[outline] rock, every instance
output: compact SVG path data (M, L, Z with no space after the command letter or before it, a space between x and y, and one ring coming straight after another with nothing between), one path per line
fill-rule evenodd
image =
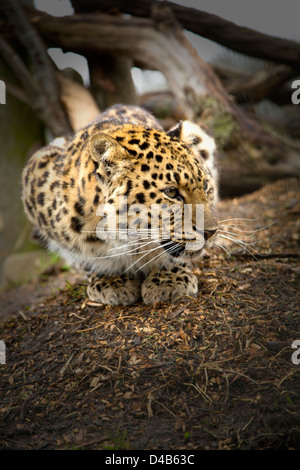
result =
M49 254L41 250L24 253L17 253L9 255L4 261L0 277L0 291L3 291L9 288L31 280L38 277L45 269L49 268L53 263Z

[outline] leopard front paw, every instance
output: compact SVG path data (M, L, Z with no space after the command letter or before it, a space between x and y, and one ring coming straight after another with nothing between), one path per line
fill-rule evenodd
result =
M130 305L140 300L141 296L141 282L137 279L133 277L122 275L113 277L105 276L93 276L90 280L87 289L87 293L90 300L109 305Z
M169 270L162 270L158 272L151 272L142 285L141 291L143 300L145 304L152 304L160 302L170 302L181 296L187 295L194 296L198 293L198 282L197 278L188 268L180 266L176 266Z

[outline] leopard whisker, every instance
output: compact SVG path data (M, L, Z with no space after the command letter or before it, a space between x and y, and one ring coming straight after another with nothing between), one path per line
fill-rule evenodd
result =
M237 227L232 226L223 224L219 224L219 229L221 226L221 229L229 229L236 230L237 232L241 232L240 236L251 236L258 232L261 229L253 230L244 230ZM236 233L235 232L231 232L234 233ZM247 235L242 235L245 234ZM239 235L238 233L237 235Z
M242 243L246 244L249 246L255 245L257 243L255 242L251 243L243 241L242 237L245 238L251 238L251 236L249 235L244 236L238 235L232 232L222 231L224 230L219 230L218 233L219 236L221 236L224 234L225 234L233 240L237 240L241 242Z
M110 258L123 256L128 255L137 255L145 253L147 254L149 251L148 249L143 251L139 251L135 252L137 250L143 248L153 242L148 242L144 244L144 245L136 247L136 246L132 249L123 253L117 253L98 257L88 258L91 259L106 259ZM126 247L128 245L123 245L124 248L124 246ZM159 248L157 247L153 248L155 249Z
M146 266L151 262L152 262L160 257L164 257L165 255L166 259L169 252L168 250L164 250L164 251L158 254L155 258L150 258L152 259L142 265L141 267L136 270L136 272L141 271L139 270L144 269L145 265ZM171 251L170 252L171 254Z
M136 246L138 248L142 248L142 247L155 242L157 240L153 240L149 241L149 239L138 239L140 240L131 241L120 246L114 247L109 249L108 252L113 252L121 250L126 247Z
M220 234L219 237L232 241L234 243L235 243L245 250L259 262L259 261L255 256L253 252L249 247L250 245L237 239L230 237L227 236L223 234Z
M151 239L149 242L149 238L145 238L143 239L133 240L127 243L125 243L121 246L111 248L108 250L108 254L110 252L118 251L124 248L125 247L136 246L137 249L142 248L152 243L157 243L158 241L167 240L168 240L168 238L158 239L160 240L155 239Z
M149 254L156 250L162 248L158 246L153 248L149 250L148 251L148 252L141 257L140 257L129 266L124 272L125 274L128 271L136 264L148 254ZM173 242L170 241L169 244L171 245ZM153 258L151 258L152 259L148 262L153 261ZM144 267L147 263L144 265L143 265ZM156 257L154 258L155 260L156 258Z
M230 251L228 245L227 245L223 243L219 240L215 240L213 244L218 247L222 249L226 254L230 254Z
M234 218L224 219L219 221L219 224L223 224L221 223L225 222L240 221L255 222L260 218L258 217L254 218L256 219L239 218Z
M145 239L151 239L155 241L160 240L165 240L170 238L170 234L165 234L158 231L153 230L151 231L147 230L141 231L131 232L124 229L124 231L118 230L113 230L98 232L100 231L85 231L91 233L97 233L99 240L108 238L109 236L114 239L119 239L123 240L130 239L131 242L133 242Z
M270 227L276 223L276 221L273 221L273 222L265 226L252 230L245 230L240 228L235 225L237 224L231 225L230 225L219 223L219 227L227 228L231 228L239 232L249 233L254 235L255 234L260 231L264 230Z
M222 233L219 233L219 237L228 239L229 240L233 242L241 245L242 246L252 246L256 244L256 242L250 243L246 242L239 238L232 235L233 234L228 234L228 232L223 232L225 233L220 232Z
M134 230L126 228L115 228L117 229L98 230L100 229L92 230L82 230L82 232L95 233L104 233L108 232L119 233L124 233L135 234L144 233L148 234L149 232L160 233L161 231L161 229L157 228L142 228Z

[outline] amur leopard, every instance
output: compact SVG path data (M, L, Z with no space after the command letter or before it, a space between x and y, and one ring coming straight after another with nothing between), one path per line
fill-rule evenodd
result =
M81 130L71 137L54 141L31 156L24 169L22 180L22 197L26 214L33 225L36 236L51 251L57 252L71 265L87 273L88 279L87 295L91 300L112 305L127 305L143 300L147 305L159 302L169 302L182 295L196 296L198 289L198 282L190 267L191 262L199 257L212 245L217 233L218 224L215 209L217 198L217 172L214 160L216 149L215 141L206 130L189 121L182 121L166 133L158 121L146 110L133 106L115 105L100 115L98 119ZM204 224L199 225L196 207L203 207ZM189 224L184 219L185 207L191 208ZM158 209L154 225L153 208Z

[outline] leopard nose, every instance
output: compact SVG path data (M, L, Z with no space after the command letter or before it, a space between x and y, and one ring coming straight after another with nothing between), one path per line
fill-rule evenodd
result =
M217 231L217 229L213 229L211 230L204 230L204 238L206 241L214 235Z

